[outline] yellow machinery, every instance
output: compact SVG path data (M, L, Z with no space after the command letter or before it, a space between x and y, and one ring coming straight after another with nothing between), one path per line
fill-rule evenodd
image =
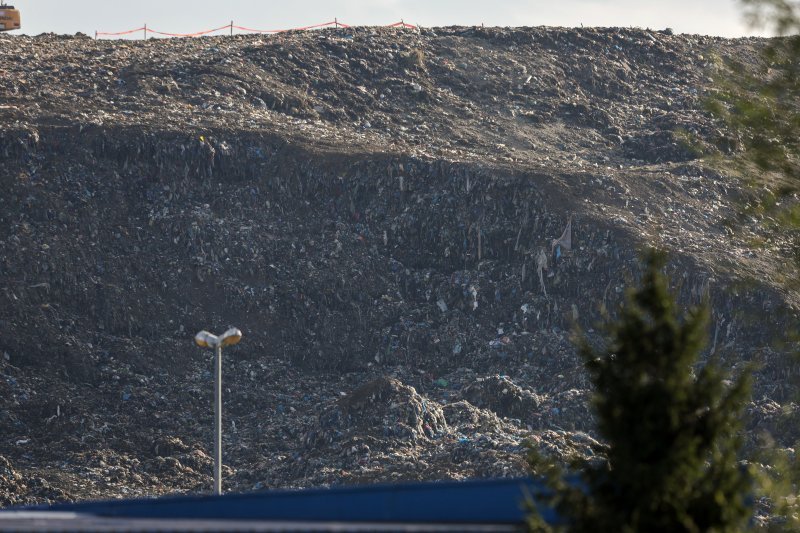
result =
M7 31L16 30L21 28L21 19L20 12L12 6L6 5L5 2L0 2L0 31Z

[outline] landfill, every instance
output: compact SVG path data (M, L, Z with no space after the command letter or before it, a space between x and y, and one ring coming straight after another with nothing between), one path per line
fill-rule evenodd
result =
M667 249L673 290L682 308L709 303L709 342L704 354L735 372L757 361L748 443L768 429L788 448L798 436L780 421L794 415L798 362L776 341L797 327L798 294L784 283L797 268L789 236L774 232L767 213L740 214L753 194L746 184L700 155L728 155L737 149L736 138L708 114L704 103L728 59L753 65L764 39L727 39L634 28L353 28L276 34L137 41L92 39L84 35L0 36L0 48L7 57L0 82L0 505L210 492L213 459L213 352L193 345L195 333L240 328L243 341L223 351L223 488L230 492L362 483L519 476L526 473L525 452L530 444L564 461L592 457L601 446L591 408L592 390L576 348L576 334L596 344L641 272L640 249L651 244Z

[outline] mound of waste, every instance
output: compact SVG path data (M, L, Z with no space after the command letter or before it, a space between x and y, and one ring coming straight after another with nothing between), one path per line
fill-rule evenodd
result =
M60 488L52 486L49 481L40 477L26 477L18 472L6 457L0 455L0 507L30 504L43 501L67 501L73 499L72 495Z
M600 323L615 312L641 271L638 252L644 244L658 244L672 253L668 271L682 308L708 302L711 316L707 352L733 370L758 360L753 428L781 428L782 412L791 417L797 366L775 340L796 326L797 293L783 284L795 267L789 239L769 232L764 215L738 216L751 191L697 155L734 153L737 141L706 112L703 102L730 58L752 67L764 40L712 38L638 29L490 28L452 27L415 30L356 28L250 36L138 41L98 41L79 36L0 37L0 47L12 58L0 80L0 393L0 455L11 463L0 486L0 504L202 491L211 481L213 354L192 344L196 331L243 330L242 344L224 351L226 488L237 490L415 479L456 479L523 474L526 441L565 459L598 453L587 378L571 337L579 327L593 345L602 343ZM784 446L796 432L778 432Z
M562 426L571 430L579 429L587 430L593 427L593 416L588 406L588 395L586 390L570 389L561 391L554 395L540 394L516 384L507 376L496 375L477 379L474 383L467 386L462 392L463 397L475 406L485 408L503 417L517 419L529 427L533 426L539 429Z
M358 431L368 435L414 441L425 438L432 438L448 428L440 406L421 397L414 388L403 384L398 380L384 377L367 383L341 399L334 408L320 415L320 430L309 435L306 440L308 446L316 447L323 443L341 439L349 431Z
M475 383L467 387L463 392L465 398L474 405L487 408L503 416L526 419L537 415L544 400L538 395L515 384L506 376L494 376L487 378L480 379Z

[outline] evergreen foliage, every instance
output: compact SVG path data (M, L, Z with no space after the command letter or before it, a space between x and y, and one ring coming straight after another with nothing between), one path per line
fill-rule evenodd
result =
M754 186L753 190L759 195L757 209L779 212L784 229L800 228L800 209L796 202L781 203L782 198L793 196L800 192L800 2L789 0L740 0L748 17L754 25L769 28L780 36L770 40L761 47L754 63L744 64L728 60L715 78L714 94L707 101L709 111L723 122L734 138L721 139L723 149L735 155L737 173L748 179ZM800 250L800 238L794 243ZM796 259L800 266L800 252Z
M607 345L598 351L582 338L580 350L595 390L594 407L599 421L598 430L606 444L597 461L572 464L573 477L532 449L528 459L535 474L544 475L553 491L551 502L567 522L565 530L581 532L661 532L740 531L752 515L753 474L738 461L743 412L749 395L749 373L731 382L717 366L708 363L695 374L693 370L705 341L707 313L704 309L694 310L681 320L663 274L664 254L650 252L641 286L630 294L618 320L607 326ZM530 521L531 530L547 529L534 515Z

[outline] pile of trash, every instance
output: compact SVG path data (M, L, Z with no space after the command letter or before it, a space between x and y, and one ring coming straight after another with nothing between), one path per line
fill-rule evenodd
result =
M486 378L479 378L477 382L467 387L463 392L465 398L475 406L487 408L502 416L521 419L528 422L530 418L536 417L539 413L544 400L542 397L513 383L507 376L494 376Z
M63 501L72 499L74 496L59 487L51 485L50 481L40 477L26 477L16 471L11 462L5 456L0 456L0 507L4 507L31 504L44 501Z
M590 387L572 338L578 328L592 344L602 345L600 323L613 315L642 270L637 253L644 244L658 244L673 252L668 270L682 307L708 301L712 310L708 352L733 367L757 353L762 362L755 395L786 406L794 372L772 341L795 326L796 294L780 285L793 260L757 214L732 231L745 186L696 157L682 142L681 130L712 154L732 145L701 104L725 58L746 57L764 42L757 39L730 40L636 29L490 28L453 27L416 30L353 28L263 36L135 41L97 41L80 36L0 37L0 47L15 59L0 80L0 248L0 332L0 374L0 455L11 462L0 486L0 503L198 492L211 485L213 355L192 343L196 331L243 330L242 344L224 351L226 488L237 490L418 479L455 479L524 474L526 442L564 458L597 454Z
M0 456L0 505L5 506L14 505L21 502L18 500L20 494L24 492L25 488L22 484L22 478L14 469L10 462L4 457Z
M312 448L331 443L339 439L346 431L354 430L384 437L415 441L426 438L432 438L448 429L440 406L429 402L418 394L414 388L403 384L397 380L384 377L370 382L357 389L337 402L336 406L320 415L320 430L307 436L306 445Z

